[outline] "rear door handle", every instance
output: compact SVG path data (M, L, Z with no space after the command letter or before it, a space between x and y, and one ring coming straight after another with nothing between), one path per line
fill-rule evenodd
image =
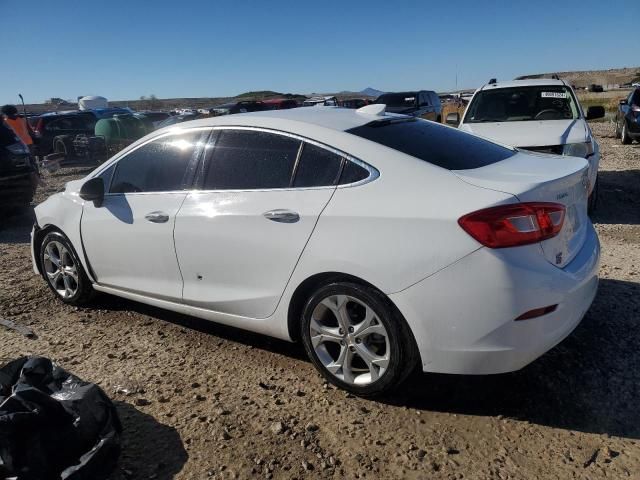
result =
M263 214L264 217L275 222L284 223L295 223L299 221L300 218L299 213L284 209L276 209L274 210L268 211Z
M166 223L169 219L169 215L164 212L160 211L154 211L145 215L145 219L153 223Z

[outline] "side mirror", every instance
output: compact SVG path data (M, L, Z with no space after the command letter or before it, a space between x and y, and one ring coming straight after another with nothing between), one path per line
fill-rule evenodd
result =
M451 113L447 114L446 119L446 124L454 126L458 126L460 122L460 117L459 113L455 112L456 113Z
M625 99L621 99L619 102L620 105L625 105L627 104L627 100Z
M586 118L587 120L591 120L595 119L602 118L605 116L605 110L603 106L592 106L588 108Z
M83 200L89 201L93 201L95 207L101 207L104 199L104 183L103 179L99 177L96 177L89 180L83 184L80 190L79 195Z

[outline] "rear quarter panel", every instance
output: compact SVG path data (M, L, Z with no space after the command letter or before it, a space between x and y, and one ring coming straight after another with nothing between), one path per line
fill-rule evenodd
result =
M360 151L359 158L377 168L380 173L379 178L362 185L339 187L323 213L291 279L294 285L317 273L335 271L356 276L374 285L387 294L399 291L421 280L479 248L479 244L460 228L457 221L462 215L484 207L514 201L512 195L480 188L464 183L451 172L388 148L373 144L367 145L368 151Z

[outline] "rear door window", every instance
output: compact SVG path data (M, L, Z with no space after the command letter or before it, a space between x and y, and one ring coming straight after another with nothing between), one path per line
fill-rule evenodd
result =
M293 186L297 188L329 186L336 185L342 164L342 157L328 150L309 143L305 143L299 160L294 179Z
M404 119L402 120L379 120L346 131L347 132L385 146L446 169L453 170L458 170L478 168L498 162L514 155L515 151L461 131L435 123L416 119Z
M351 161L346 160L340 179L339 184L344 185L358 182L363 180L369 177L370 173L367 169Z
M196 160L203 146L201 139L203 131L197 131L161 137L138 148L118 160L111 184L110 193L164 192L185 190L191 186L188 177L189 168ZM108 175L106 170L104 178L108 181Z
M218 131L214 147L205 170L203 186L204 190L253 189L289 188L294 167L301 141L287 136L262 131L223 129Z

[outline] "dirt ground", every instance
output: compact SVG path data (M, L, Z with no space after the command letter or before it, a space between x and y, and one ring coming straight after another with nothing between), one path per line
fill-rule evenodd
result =
M306 358L301 347L107 296L99 297L92 308L70 308L55 300L42 279L32 273L28 243L33 212L27 211L0 220L0 316L33 329L38 337L32 340L0 326L0 360L32 353L51 357L70 371L101 386L115 401L124 425L123 454L112 480L133 479L274 478L497 479L640 478L640 221L640 145L621 146L608 124L595 124L603 155L600 173L600 204L595 220L602 244L601 287L592 307L576 331L557 347L520 372L498 376L466 377L415 373L401 391L375 402L354 397L325 384ZM39 202L84 171L65 169L47 179L37 198Z

